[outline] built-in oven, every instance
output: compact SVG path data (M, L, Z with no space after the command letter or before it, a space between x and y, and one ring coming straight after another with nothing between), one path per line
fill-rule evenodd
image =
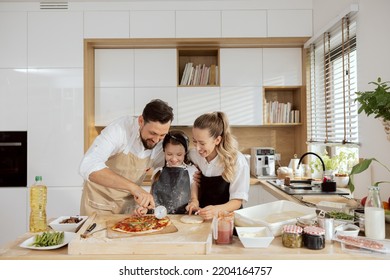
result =
M0 131L0 187L27 187L27 131Z

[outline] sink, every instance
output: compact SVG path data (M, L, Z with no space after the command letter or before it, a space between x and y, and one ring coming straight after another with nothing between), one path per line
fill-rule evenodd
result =
M288 194L293 195L349 195L349 192L344 189L338 189L334 192L325 192L320 189L312 189L311 183L312 179L300 180L291 180L290 182L290 186L288 186L284 185L282 180L274 179L272 180L267 180L268 183Z

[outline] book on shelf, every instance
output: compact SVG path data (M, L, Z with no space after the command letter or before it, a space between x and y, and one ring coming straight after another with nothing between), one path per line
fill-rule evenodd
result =
M299 123L299 110L292 110L292 104L289 102L285 103L281 103L277 101L267 101L266 104L265 109L265 113L266 123Z
M214 65L207 66L204 64L193 65L193 63L189 62L185 65L183 72L181 80L179 85L215 85L219 82L217 80L218 78L218 66Z

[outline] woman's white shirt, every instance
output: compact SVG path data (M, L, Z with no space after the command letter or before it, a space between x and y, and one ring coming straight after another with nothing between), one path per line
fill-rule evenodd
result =
M250 176L249 167L246 159L244 155L239 151L237 154L236 168L236 172L235 176L233 180L230 184L229 192L230 194L229 199L241 199L248 202L248 195L250 183ZM201 170L204 176L208 177L221 176L224 170L223 164L222 164L218 155L210 162L209 162L203 157L199 155L195 148L191 148L189 152L189 157L192 162Z

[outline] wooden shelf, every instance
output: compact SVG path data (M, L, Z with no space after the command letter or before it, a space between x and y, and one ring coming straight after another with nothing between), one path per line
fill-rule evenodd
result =
M219 48L177 48L178 74L178 79L177 83L179 87L184 86L198 87L201 86L219 86ZM190 73L192 69L192 74L186 76L190 78L183 79L189 83L186 84L182 84L183 76L186 72ZM185 69L187 64L193 68ZM200 77L202 73L202 83ZM196 81L194 81L194 76L196 77ZM191 84L189 84L191 79Z
M269 115L271 110L267 110L267 102L277 102L281 107L286 106L283 104L290 104L290 107L287 113L290 118L285 120L288 122L279 122L280 118L275 118L275 114L273 118L277 123L271 122L265 124L270 125L290 125L299 124L302 118L301 93L302 95L301 87L264 87L263 102L264 122L267 122L271 118ZM290 110L299 111L299 119L298 123L291 119ZM274 111L276 115L278 114Z

